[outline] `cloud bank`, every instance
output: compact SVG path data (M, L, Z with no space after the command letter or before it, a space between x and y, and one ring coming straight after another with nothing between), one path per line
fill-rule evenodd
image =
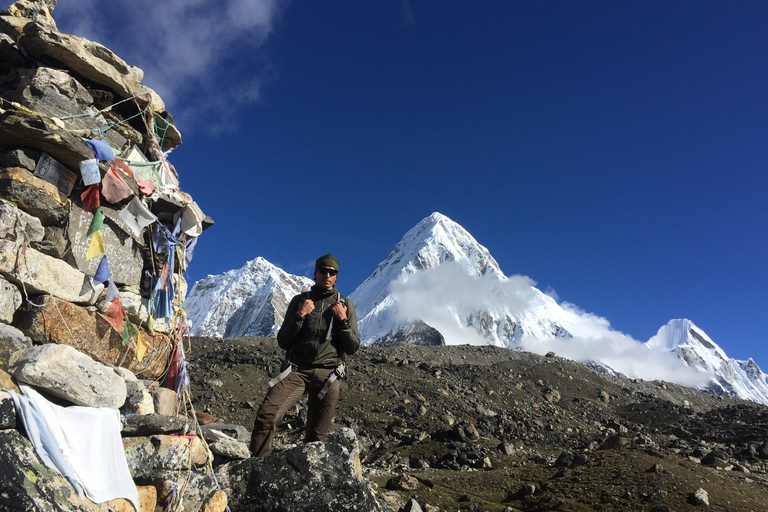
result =
M270 68L264 49L265 43L285 8L287 0L161 0L113 0L109 2L60 0L53 13L60 31L77 35L100 43L112 50L129 64L142 68L146 74L143 83L158 92L176 118L183 118L185 126L204 126L214 130L226 128L225 121L233 109L259 100L263 82L269 78Z
M466 318L473 312L488 310L499 311L503 309L509 310L518 318L541 307L543 294L533 287L537 284L527 276L516 275L502 281L491 275L477 277L470 274L457 262L446 262L434 268L403 275L391 284L390 290L398 305L394 314L396 320L406 322L420 320L440 331L448 344L463 344L484 345L490 343L475 328L466 325ZM705 384L711 377L688 367L672 354L648 349L641 342L611 328L607 319L588 313L570 303L560 303L561 317L567 320L565 327L574 337L552 339L525 337L520 341L519 348L542 355L552 351L560 356L580 362L598 361L629 377L647 380L663 380L693 387Z

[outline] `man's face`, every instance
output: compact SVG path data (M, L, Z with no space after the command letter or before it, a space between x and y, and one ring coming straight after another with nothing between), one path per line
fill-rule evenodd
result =
M329 267L321 267L315 270L315 279L316 283L319 287L327 290L331 290L335 286L337 277L337 272L335 268Z

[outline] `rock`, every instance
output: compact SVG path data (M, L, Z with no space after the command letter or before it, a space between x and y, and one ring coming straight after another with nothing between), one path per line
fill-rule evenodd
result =
M116 331L104 317L81 306L64 301L42 298L36 302L44 303L42 307L31 308L22 315L17 324L30 338L39 343L53 343L70 345L96 360L115 366L119 365L134 373L141 372L146 379L155 379L162 376L166 366L170 347L167 337L160 335L151 335L142 329L142 336L149 344L143 359L139 362L136 352L135 343L131 340L124 348L122 344L122 332Z
M246 428L241 425L227 424L208 424L199 426L204 438L209 442L214 442L219 438L217 433L222 433L239 441L244 442L250 442L250 434ZM203 413L198 412L198 421Z
M100 284L95 285L91 277L73 268L64 262L41 253L29 247L23 248L20 243L6 240L0 240L0 275L12 282L22 286L27 295L48 294L65 301L83 304L93 304L104 287Z
M102 235L113 281L120 285L125 284L138 286L141 281L144 260L142 252L143 248L143 240L135 237L119 216L118 211L107 205L102 205L101 210L104 227ZM67 239L71 248L71 256L66 260L79 270L88 275L94 275L101 260L100 256L86 259L90 239L86 234L93 218L93 213L84 211L78 204L73 204L70 212ZM132 309L136 307L131 304Z
M207 464L208 460L208 454L201 440L193 435L183 436L154 435L147 437L123 437L123 444L129 468L134 478L148 478L156 476L159 472L176 470L180 468L197 467Z
M326 443L316 442L304 444L294 448L274 452L266 458L252 458L223 465L217 469L216 476L220 484L229 496L231 509L240 512L274 512L286 510L286 504L290 503L293 510L333 510L337 512L360 510L371 512L389 511L389 507L376 496L367 483L359 477L356 468L357 448L354 434L348 429L340 429ZM336 440L345 443L337 445Z
M155 487L150 485L146 486L142 485L137 487L139 507L140 507L139 511L135 511L133 504L129 501L124 499L120 499L112 500L106 503L116 512L150 512L154 511L157 505L157 491Z
M124 380L116 372L73 348L65 345L50 345L37 346L14 353L10 361L8 372L22 382L39 387L52 395L69 401L77 405L118 409L124 404L126 396L126 388Z
M421 484L417 478L411 475L399 475L388 480L386 485L387 489L393 490L408 491L413 491L419 488Z
M14 240L32 242L39 242L43 240L45 236L45 230L40 220L36 216L31 215L20 209L14 204L0 199L0 239Z
M709 507L709 499L707 491L702 488L698 488L698 489L689 495L687 500L689 504L696 506L700 506Z
M28 440L15 430L0 430L0 510L19 511L56 510L60 512L108 512L109 508L107 504L96 505L85 498L80 498L66 479L55 471L46 467L39 458Z
M33 22L26 25L18 43L34 60L57 67L64 67L93 82L106 86L125 99L135 96L141 108L146 106L151 102L152 111L159 112L165 111L165 106L157 93L139 83L144 74L138 68L128 65L107 48L99 44L76 36L59 33L52 27L43 23Z
M401 512L423 512L422 508L417 501L412 497L405 506L400 509Z
M227 436L225 436L209 445L210 450L217 455L231 459L246 459L251 457L251 453L247 445Z
M17 428L17 419L15 405L9 393L5 391L0 391L0 430L5 429L13 429ZM13 391L19 393L18 386Z
M11 356L14 352L33 346L31 340L15 327L0 323L0 369L6 370Z
M93 152L77 133L61 128L48 119L35 115L10 110L0 114L0 150L12 150L20 148L25 148L45 152L70 170L79 172L79 162L93 157ZM66 216L66 212L62 212L62 218Z
M199 512L225 512L228 501L226 494L220 490L213 475L198 473L190 473L184 486L180 488L179 474L175 471L163 471L157 473L156 477L141 480L156 487L158 503L166 505L161 509L166 510L168 505L175 496L174 506L178 507L181 502L183 509L173 508L173 510ZM232 508L232 512L236 512L240 509ZM179 500L179 490L181 495Z
M60 223L67 217L71 204L69 199L54 185L36 176L27 170L19 167L8 167L0 169L0 197L13 201L20 209L33 216L38 218L43 225L52 225Z
M22 297L18 288L1 277L0 278L0 322L8 324L13 323L14 314L22 304ZM0 364L2 361L0 358Z
M158 434L189 433L194 431L194 422L189 418L182 416L162 416L151 414L153 415L130 415L125 417L123 421L123 428L122 432L123 436L141 436L145 437Z
M151 391L156 405L157 414L163 416L175 416L177 412L178 398L175 391L164 387L157 387Z
M47 117L58 119L67 130L74 131L87 138L91 138L91 130L111 125L94 105L94 99L88 91L66 72L56 69L41 66L30 69L16 69L5 78L5 82L16 86L3 94L10 101L15 101ZM127 146L127 140L116 130L109 130L99 135L118 151Z
M55 5L56 1L43 2L32 0L18 0L9 6L7 10L8 14L15 17L28 20L33 20L49 24L55 27L55 22L51 15L51 12Z
M25 149L12 149L14 150L0 151L0 168L14 167L23 168L30 172L34 172L37 162L41 155L40 151L36 151Z

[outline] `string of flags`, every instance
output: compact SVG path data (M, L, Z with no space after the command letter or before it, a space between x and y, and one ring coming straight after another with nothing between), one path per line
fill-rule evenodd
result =
M177 262L183 272L191 260L197 237L202 231L203 213L194 202L186 206L175 215L173 232L166 228L127 184L121 173L134 179L142 195L151 196L157 188L178 187L178 181L172 168L163 157L163 162L149 162L135 147L125 159L117 158L107 140L84 140L94 152L94 158L80 162L81 175L86 186L81 196L83 209L93 215L87 231L88 246L86 260L101 257L92 279L95 284L104 284L106 288L104 316L114 329L122 333L123 347L135 336L137 359L142 362L149 345L145 335L131 323L120 301L119 292L111 274L104 238L104 221L101 206L101 198L113 205L125 203L117 214L133 234L138 237L149 227L152 247L161 263L150 297L148 326L151 332L153 319L175 320L173 301L175 296L173 276ZM166 377L169 387L175 389L188 383L181 342L174 349ZM100 161L109 161L110 165L102 177L99 167Z

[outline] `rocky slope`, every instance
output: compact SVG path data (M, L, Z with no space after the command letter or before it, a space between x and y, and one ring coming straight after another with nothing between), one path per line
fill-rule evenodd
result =
M378 486L377 492L397 510L414 498L423 510L542 511L669 511L694 510L708 502L708 511L755 511L768 510L768 408L752 402L726 399L672 384L621 379L602 374L565 359L493 347L459 346L432 347L395 343L384 347L364 347L351 359L352 375L344 384L336 422L359 433L363 474ZM192 397L196 409L250 428L270 375L278 369L282 355L271 338L194 338L189 356ZM305 411L301 404L287 416L278 438L278 449L288 449L300 439Z

